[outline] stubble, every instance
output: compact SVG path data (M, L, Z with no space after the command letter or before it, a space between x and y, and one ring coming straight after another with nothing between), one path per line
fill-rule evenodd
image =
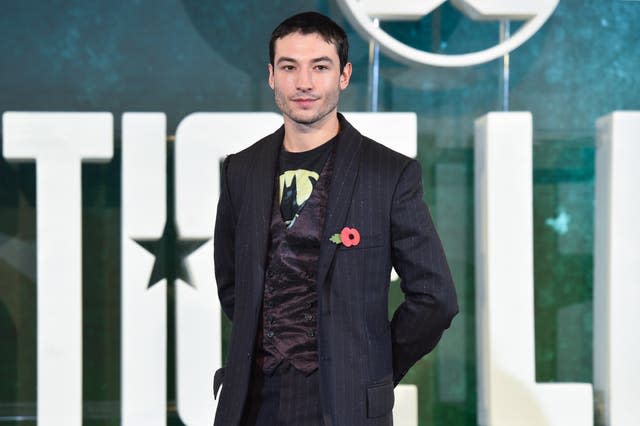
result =
M339 97L339 89L337 86L335 90L328 92L316 102L320 102L319 108L312 114L303 110L299 110L293 105L294 101L287 99L286 95L276 87L274 89L275 104L284 115L294 122L299 124L309 126L321 121L328 115L332 113L337 108Z

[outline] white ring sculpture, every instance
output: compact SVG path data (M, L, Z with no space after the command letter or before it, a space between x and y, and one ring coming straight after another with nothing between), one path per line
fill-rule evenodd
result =
M384 53L396 60L410 65L415 64L442 67L462 67L480 64L502 57L521 45L538 31L551 15L560 0L551 0L548 8L524 23L512 37L497 45L487 49L471 53L450 55L431 53L420 50L407 45L397 40L375 25L364 9L360 0L337 0L339 6L349 21L363 38L377 42Z

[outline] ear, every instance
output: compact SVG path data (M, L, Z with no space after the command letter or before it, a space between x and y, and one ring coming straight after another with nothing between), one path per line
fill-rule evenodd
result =
M340 88L341 90L345 90L349 84L350 78L352 74L352 65L349 61L348 63L346 63L344 68L340 76Z
M273 90L274 88L274 69L272 65L272 64L269 63L268 66L268 74L269 72L268 81L269 85Z

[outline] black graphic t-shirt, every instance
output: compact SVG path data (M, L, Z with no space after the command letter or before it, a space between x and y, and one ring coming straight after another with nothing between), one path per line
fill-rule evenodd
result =
M279 155L278 174L280 209L284 223L288 228L292 226L312 192L315 184L318 180L323 167L335 142L335 138L313 149L303 152L288 152L282 147Z

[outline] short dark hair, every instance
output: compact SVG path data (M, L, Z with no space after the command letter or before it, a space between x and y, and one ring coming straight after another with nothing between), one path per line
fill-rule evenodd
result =
M316 12L304 12L288 18L278 25L271 34L269 45L270 62L272 66L274 65L275 51L275 44L277 40L293 33L310 34L319 34L326 42L334 45L337 51L340 63L340 71L342 72L348 61L348 55L349 45L346 33L341 27L332 20L326 16Z

